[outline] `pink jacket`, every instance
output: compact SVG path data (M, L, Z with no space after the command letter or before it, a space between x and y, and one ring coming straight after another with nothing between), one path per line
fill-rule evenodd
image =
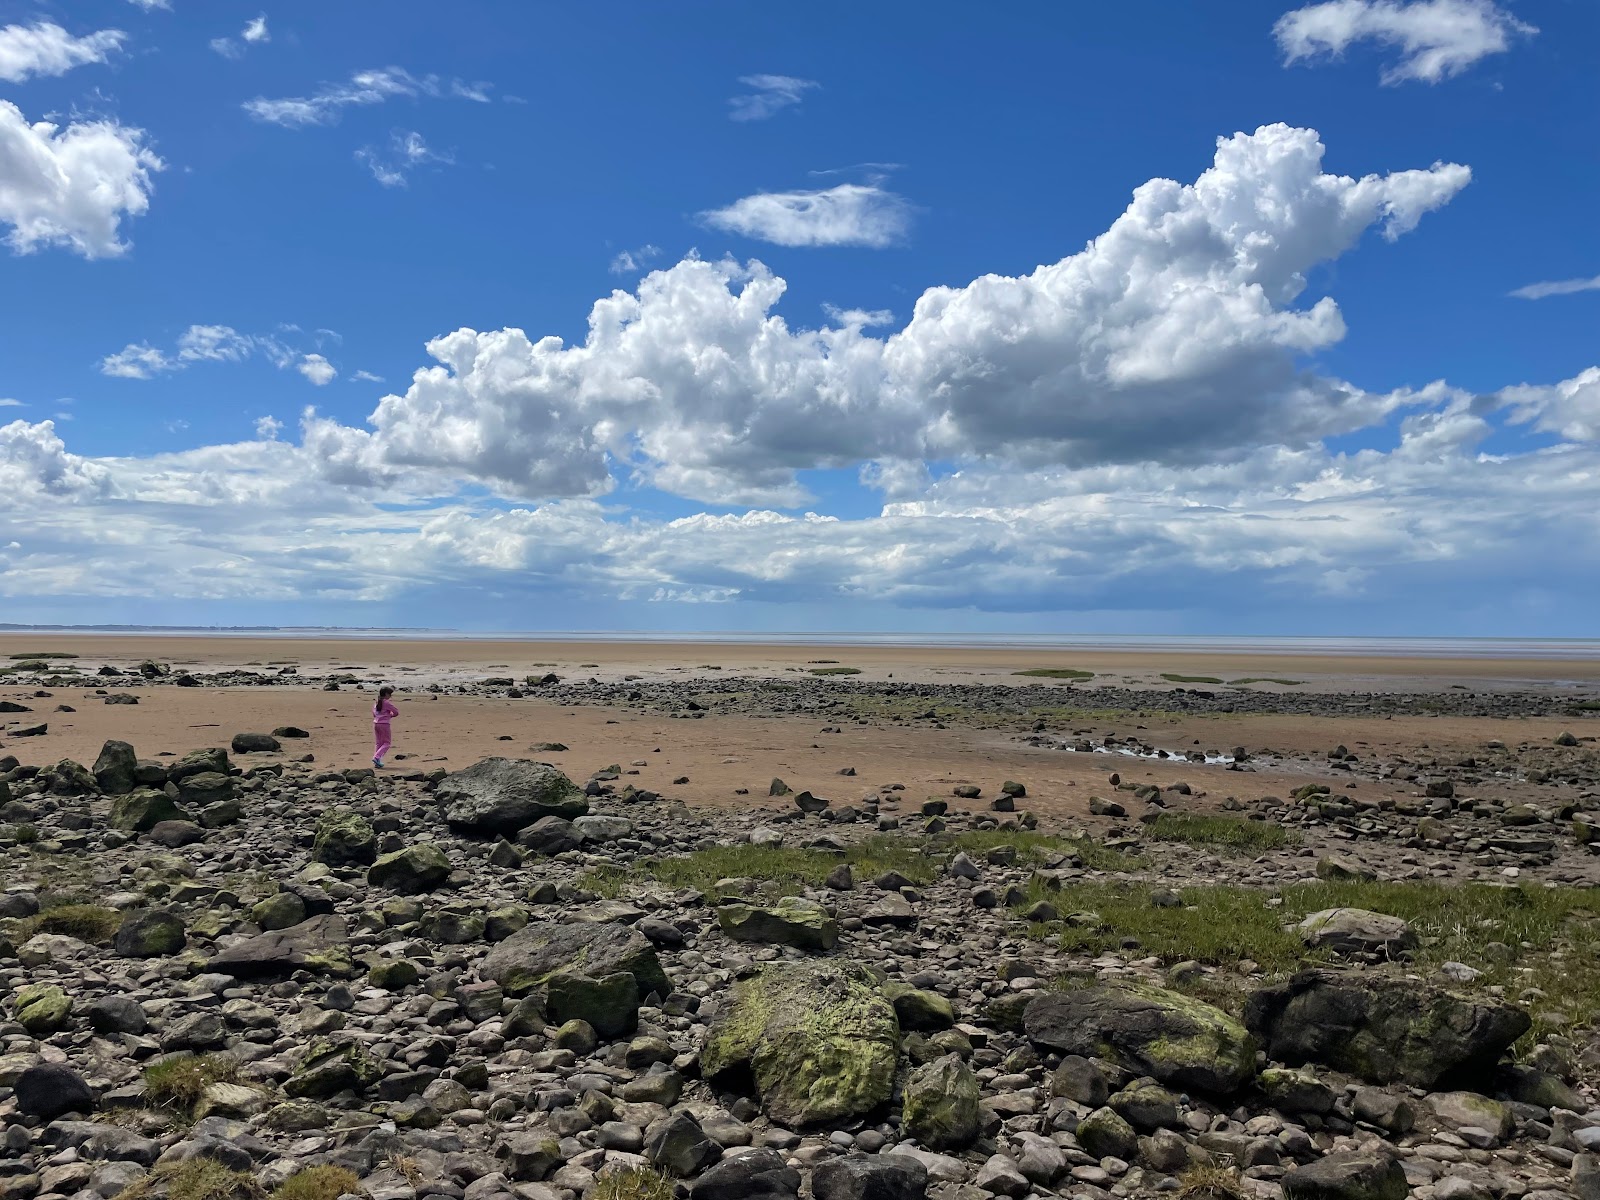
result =
M386 725L390 723L391 719L399 714L397 707L390 701L386 699L374 707L373 721L374 725Z

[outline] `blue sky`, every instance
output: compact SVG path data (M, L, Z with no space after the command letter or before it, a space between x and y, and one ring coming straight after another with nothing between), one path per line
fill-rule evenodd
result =
M0 3L0 620L400 624L472 628L1589 635L1600 568L1600 234L1600 120L1589 69L1600 46L1600 9L1585 0L1423 0L1075 6L653 4L249 4L199 0Z

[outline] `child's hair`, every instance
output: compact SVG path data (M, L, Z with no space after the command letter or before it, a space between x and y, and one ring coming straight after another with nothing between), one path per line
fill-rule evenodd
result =
M379 688L377 699L374 705L374 711L376 712L385 700L394 694L395 688L389 685L385 685Z

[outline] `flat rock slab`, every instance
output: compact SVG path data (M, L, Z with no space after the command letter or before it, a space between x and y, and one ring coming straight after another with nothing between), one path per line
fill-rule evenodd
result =
M209 960L208 969L243 977L286 972L303 967L320 955L344 944L349 936L344 919L334 914L323 914L285 929L267 932L225 948Z

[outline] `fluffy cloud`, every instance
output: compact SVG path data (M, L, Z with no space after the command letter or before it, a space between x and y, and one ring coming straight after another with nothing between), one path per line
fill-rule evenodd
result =
M1412 80L1435 83L1462 72L1485 57L1508 50L1514 38L1536 34L1538 29L1517 20L1491 0L1327 0L1286 13L1276 24L1273 31L1287 63L1338 55L1357 42L1370 41L1400 50L1400 61L1383 72L1385 85Z
M65 246L88 258L115 257L129 248L119 235L122 218L142 215L148 209L153 175L165 165L146 145L143 131L108 120L67 124L65 128L49 122L28 123L16 105L0 99L0 224L12 227L5 241L19 254L53 246Z
M1085 250L1021 277L988 275L962 288L934 288L918 299L907 327L881 338L866 333L872 314L841 314L837 325L795 330L773 312L787 285L762 265L686 259L594 304L581 346L514 330L460 330L428 344L437 365L417 372L407 392L383 398L365 430L322 431L340 472L389 477L409 470L472 480L510 497L597 496L612 487L612 468L690 498L726 503L804 504L796 471L883 459L976 459L997 455L1036 465L1230 458L1264 442L1300 445L1372 423L1402 402L1307 370L1302 359L1342 339L1344 319L1329 296L1298 307L1308 271L1347 252L1369 228L1396 239L1468 184L1469 170L1452 164L1357 179L1322 172L1323 147L1313 131L1271 126L1219 140L1214 164L1191 185L1157 179L1138 187L1126 212Z
M1595 277L1543 282L1536 283L1519 288L1509 294L1513 297L1532 300L1547 298L1553 296L1575 294L1587 291L1600 290L1600 275Z
M60 26L50 22L39 22L29 26L13 24L0 28L0 81L21 82L33 76L58 76L80 65L106 62L128 37L121 30L107 29L76 38Z
M816 81L778 74L757 74L741 77L738 81L752 91L729 99L730 119L743 122L764 120L787 108L800 105L806 91L821 87Z
M607 270L614 274L633 274L645 269L649 263L660 256L662 252L659 247L649 243L635 249L620 251L612 260Z
M321 354L311 353L303 356L296 369L315 386L324 386L337 377L337 369Z
M273 99L258 97L243 104L245 111L259 121L295 128L336 122L345 108L377 105L396 98L458 98L487 103L489 85L442 78L436 75L415 76L401 68L389 67L355 72L347 82L326 85L310 96Z
M909 226L911 209L903 198L876 185L844 184L829 189L752 194L728 206L700 214L702 221L714 228L785 246L862 246L882 248L902 240Z

